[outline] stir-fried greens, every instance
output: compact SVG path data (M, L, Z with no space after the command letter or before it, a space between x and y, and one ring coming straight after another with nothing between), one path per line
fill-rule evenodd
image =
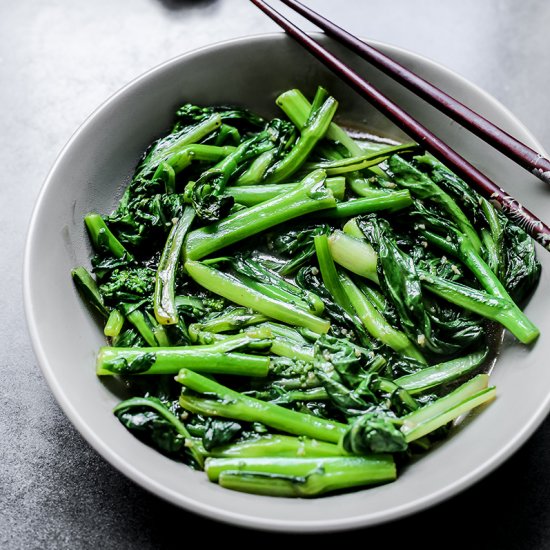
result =
M115 211L108 216L90 213L84 218L93 247L92 274L82 266L72 271L74 282L101 322L110 344L98 350L97 375L121 377L132 397L117 405L114 412L125 428L164 454L207 472L208 478L230 489L269 495L306 497L395 480L398 469L444 436L456 418L496 396L487 373L499 327L504 327L522 344L531 344L540 333L520 308L535 287L541 271L531 239L417 144L359 141L334 122L338 101L321 87L310 103L299 90L289 90L276 99L282 115L269 121L240 107L182 105L171 132L154 142L145 153Z

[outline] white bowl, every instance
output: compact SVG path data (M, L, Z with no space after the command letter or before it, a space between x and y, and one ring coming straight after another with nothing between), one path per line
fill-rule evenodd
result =
M391 124L286 36L278 33L229 41L185 54L149 71L119 91L86 120L59 155L43 187L33 213L25 255L24 282L26 314L36 356L58 402L79 431L103 457L138 484L177 505L210 518L250 527L286 531L328 531L372 525L416 512L457 493L493 470L526 440L548 414L550 403L550 372L547 361L550 350L550 312L543 298L549 295L550 255L538 248L543 267L541 282L526 312L541 329L541 337L531 349L506 338L492 378L498 392L497 400L468 420L442 444L405 469L393 484L310 500L263 497L229 491L209 482L205 475L165 457L138 441L111 413L119 399L115 392L94 375L95 354L105 339L74 289L69 270L78 265L89 265L90 250L82 218L90 210L108 213L113 209L145 146L169 128L176 108L183 102L241 104L266 115L276 114L275 96L294 86L311 95L321 83L341 102L337 119L367 124L375 130L398 138L403 136ZM369 74L369 79L528 206L542 215L549 210L550 198L544 185L499 155L470 134L339 47L333 48L355 68ZM544 152L530 132L496 100L453 72L415 54L384 44L376 44L379 48L460 99L532 147Z

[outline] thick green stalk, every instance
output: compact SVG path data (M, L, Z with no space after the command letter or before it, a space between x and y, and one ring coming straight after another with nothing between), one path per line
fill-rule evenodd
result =
M178 315L175 300L175 283L176 273L180 260L181 251L184 239L195 216L193 207L187 206L178 220L173 226L168 236L160 259L157 268L153 298L154 313L158 322L166 325L177 324L178 320Z
M193 391L217 397L215 399L198 397L183 393L180 399L181 406L191 411L210 416L220 416L252 422L260 422L278 430L297 435L301 435L333 443L338 443L339 439L347 431L347 426L341 423L290 410L280 406L253 398L232 390L208 378L187 369L182 369L176 377L177 381Z
M481 208L489 225L490 240L487 238L489 235L485 235L486 230L482 230L482 236L487 253L487 262L493 271L501 281L504 279L506 266L505 261L504 240L505 226L497 212L491 203L486 198L481 198Z
M258 328L261 330L267 330L273 335L279 338L306 346L306 345L310 345L309 342L297 329L283 324L268 321L261 324Z
M198 260L212 253L279 224L307 214L335 206L336 202L332 193L324 184L326 177L323 171L315 171L310 174L289 193L281 195L257 205L237 212L216 223L193 231L188 234L185 245L185 257L190 260Z
M159 345L149 323L147 318L141 310L137 309L132 310L132 311L125 313L125 317L137 330L142 337L148 345L154 347Z
M347 235L355 238L361 241L366 242L365 236L362 231L359 227L355 218L354 218L347 221L343 227L343 232Z
M426 363L426 361L421 353L410 341L404 333L392 327L383 316L361 291L346 274L340 272L340 279L343 287L357 315L369 333L375 338L387 345L401 355Z
M379 285L377 272L378 256L376 252L371 245L367 243L363 236L361 239L350 236L339 230L335 230L328 239L328 243L331 255L334 261L343 267L356 274L369 279Z
M164 326L157 322L153 315L151 315L147 310L146 314L156 340L158 346L162 346L166 347L170 345L170 341L167 333L164 328Z
M170 374L177 374L181 368L188 368L200 372L212 374L230 374L242 376L265 377L268 372L270 361L269 357L237 353L229 353L216 344L174 347L130 348L102 347L97 357L96 370L96 375L137 374L143 375Z
M526 326L531 325L531 331L539 333L538 328L532 323L515 303L497 276L488 265L476 251L472 244L465 238L459 238L459 257L468 267L478 280L483 288L490 294L511 302L512 306L515 311L517 317L522 319L522 323Z
M323 311L317 311L304 300L300 297L276 285L257 281L245 275L239 274L236 277L240 282L251 289L257 291L265 296L275 300L290 304L298 308L316 315L321 315Z
M287 193L293 190L298 184L298 182L283 184L269 184L242 186L238 187L234 186L226 188L225 192L234 198L235 202L248 207L253 206ZM345 192L345 177L326 178L326 187L331 190L335 199L342 200Z
M406 439L408 443L424 436L443 426L479 406L492 400L496 397L496 389L493 385L465 399L457 405L434 418L406 432Z
M205 469L210 480L217 481L223 487L244 492L266 495L290 497L311 497L339 490L392 481L396 479L396 469L393 459L389 454L370 457L338 457L307 459L273 458L227 459L207 459Z
M119 335L124 323L124 316L116 309L112 309L110 313L104 328L104 335L108 337L114 338Z
M218 146L199 144L191 144L181 148L178 152L167 159L167 164L174 170L175 175L183 170L194 161L201 161L218 162L235 152L236 148L232 146Z
M235 183L236 186L250 186L262 181L267 170L272 163L276 153L276 149L274 148L264 152L255 159L253 161L247 170L240 175ZM240 202L237 199L236 202Z
M224 143L228 142L232 142L238 144L242 141L241 134L237 128L228 124L222 123L216 136L214 140L214 145L219 146Z
M306 389L299 389L289 390L283 395L271 400L272 403L279 404L286 404L301 401L299 402L316 401L329 401L329 396L325 388L319 386L317 387L313 387Z
M312 105L302 93L299 89L293 89L285 92L279 96L276 101L277 105L282 109L294 125L301 130L305 125L311 113ZM331 122L325 135L325 137L335 142L342 144L348 151L351 156L358 156L364 153L361 147L349 136L347 132L340 127L336 123Z
M523 315L518 315L516 305L512 302L476 289L435 276L428 272L417 269L423 287L448 301L491 320L499 322L524 344L532 343L539 335L539 331L536 326Z
M383 196L389 192L395 192L397 185L388 180L385 187L376 187L367 179L360 174L353 174L347 177L349 188L357 195L361 197L370 197L375 198ZM370 171L378 167L370 167Z
M323 235L315 235L314 240L315 248L322 279L325 287L338 305L352 318L357 318L356 312L347 295L341 281L330 251L327 236Z
M484 255L486 259L488 265L493 272L498 275L501 270L501 259L499 256L497 247L489 230L485 228L481 228L480 235L482 242L484 251Z
M99 252L107 249L114 257L119 258L125 257L129 260L133 259L132 255L131 255L114 235L108 227L102 217L96 213L90 213L83 217L95 250Z
M305 346L292 342L279 339L275 339L272 344L270 351L274 354L283 357L287 357L294 360L299 360L307 362L313 362L314 358L314 350L312 346Z
M447 240L446 236L440 235L431 231L427 230L420 230L423 236L427 242L437 247L447 255L456 256L459 254L457 245L453 242L451 240Z
M287 326L268 322L261 325L261 327L266 327L274 336L270 350L274 354L279 356L286 357L296 360L301 360L307 362L313 362L314 358L314 348L295 330Z
M229 444L212 449L208 455L218 458L238 458L271 457L303 458L326 457L343 456L344 452L339 446L334 444L303 437L290 436L277 434L272 434L262 437Z
M323 103L329 96L328 90L322 86L318 86L312 102L311 111L312 112L319 108Z
M509 302L509 308L517 319L517 323L522 325L531 334L533 339L539 334L539 330L527 317L519 307L515 303L497 276L476 250L472 243L467 238L461 234L457 234L457 245L449 245L447 241L440 237L436 244L442 245L441 241L446 242L443 245L447 253L451 253L458 257L472 272L486 292L493 296ZM430 241L434 242L433 235L427 233Z
M335 207L322 212L321 215L332 219L342 219L369 213L386 210L390 212L394 212L411 206L412 200L409 192L405 189L404 191L386 192L382 195L374 197L369 197L359 198L337 203Z
M270 150L271 146L266 134L263 138L261 133L242 142L228 155L222 158L219 163L205 171L210 172L221 173L228 177L234 173L243 162L256 155Z
M419 425L439 415L444 412L449 408L454 406L461 402L464 398L467 398L487 388L489 381L489 375L485 374L478 374L457 388L452 392L424 406L419 409L400 418L401 425L401 431L405 433Z
M266 183L279 183L286 180L299 170L307 158L314 147L324 136L338 107L338 102L332 97L328 97L319 109L315 111L300 130L301 135L297 143L288 154L269 168L265 175L265 179Z
M451 382L471 372L481 366L487 357L487 350L484 349L462 357L456 358L446 362L422 369L415 373L403 376L394 380L394 382L412 394L420 393L443 384Z
M494 387L488 387L489 376L485 374L479 374L449 394L401 418L402 423L401 430L409 443L441 427L470 410L495 397L496 391Z
M255 290L250 288L231 276L199 262L187 261L184 266L188 274L202 287L235 303L252 309L269 317L289 324L308 328L319 334L328 332L330 325L328 321L320 318L291 304L286 303L270 298Z

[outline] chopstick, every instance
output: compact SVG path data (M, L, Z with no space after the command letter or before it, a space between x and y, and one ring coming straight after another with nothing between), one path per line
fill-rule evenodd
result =
M550 228L519 202L471 164L424 126L384 95L375 87L356 73L352 69L299 28L262 0L250 0L302 46L368 101L401 129L482 195L498 207L514 223L522 228L537 242L550 252Z
M546 183L550 183L550 161L485 118L454 98L370 45L338 26L297 0L280 0L285 4L323 30L326 34L347 47L374 66L411 91L437 109L476 135L487 143Z

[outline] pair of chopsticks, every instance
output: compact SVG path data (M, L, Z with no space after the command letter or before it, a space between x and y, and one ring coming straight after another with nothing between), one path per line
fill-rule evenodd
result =
M498 206L509 219L522 228L537 242L550 252L550 228L520 203L415 119L307 34L262 0L250 0L301 45L366 99L389 119L483 196ZM512 160L545 182L550 184L550 161L466 106L373 47L367 44L296 0L280 0L320 28L328 35L344 45L404 86L479 137Z

